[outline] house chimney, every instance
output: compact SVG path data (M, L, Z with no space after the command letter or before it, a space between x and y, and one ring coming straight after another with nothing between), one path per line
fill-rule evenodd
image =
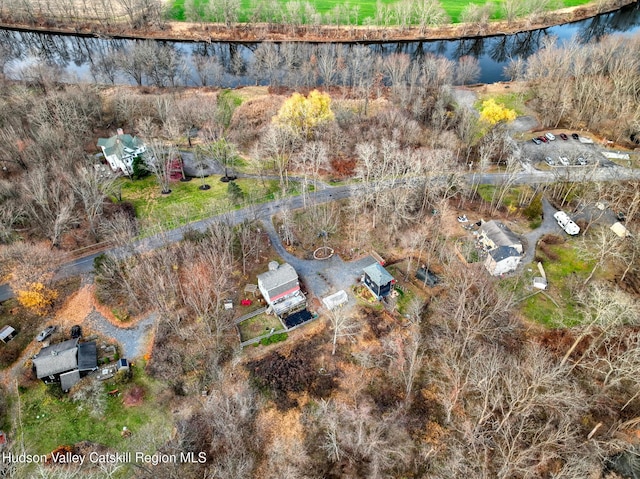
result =
M123 135L124 133L122 128L118 128L117 131L117 135Z

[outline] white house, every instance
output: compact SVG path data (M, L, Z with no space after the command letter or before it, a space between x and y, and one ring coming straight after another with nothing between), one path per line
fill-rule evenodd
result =
M97 145L101 149L105 158L114 172L119 170L129 177L133 172L133 161L137 156L141 156L146 150L145 144L139 139L128 134L124 134L122 129L119 128L116 135L109 138L99 138Z
M294 268L287 263L280 265L275 261L269 263L269 271L268 271L257 276L258 288L266 301L276 315L280 316L306 307L306 299L300 288L298 276Z
M495 276L499 276L510 272L516 270L521 258L521 254L515 248L508 246L500 246L488 252L484 265L491 275Z

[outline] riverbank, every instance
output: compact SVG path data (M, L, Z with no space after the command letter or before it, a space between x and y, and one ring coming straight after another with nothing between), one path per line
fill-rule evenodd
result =
M0 21L0 28L23 31L31 31L92 37L144 39L175 41L198 41L259 42L263 41L284 42L310 42L314 43L331 42L352 43L394 41L448 40L464 38L472 38L514 34L546 28L591 18L604 13L608 13L637 2L637 0L615 0L604 5L600 2L548 12L535 19L528 18L511 21L497 21L484 24L452 24L423 29L417 27L403 28L379 28L368 26L337 27L333 26L303 26L256 24L240 24L230 27L219 24L204 24L184 22L167 22L156 28L131 29L122 24L107 25L88 20L83 22L69 25L44 21L33 24Z

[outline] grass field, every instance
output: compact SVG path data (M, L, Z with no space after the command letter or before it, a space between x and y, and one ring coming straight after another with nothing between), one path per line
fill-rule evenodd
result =
M568 327L578 324L582 318L577 308L577 304L572 296L569 284L570 280L582 281L590 273L593 263L586 261L580 251L570 242L562 244L550 246L551 251L558 255L559 259L555 261L551 260L545 261L544 267L549 283L548 296L539 293L521 302L521 310L526 317L548 327ZM532 273L520 279L523 289L522 297L533 292L525 290L531 283L532 276L538 276L537 268L532 265ZM538 255L544 257L544 253L539 251ZM553 303L549 296L554 299L558 306Z
M284 329L279 319L273 315L268 315L263 313L248 319L239 324L238 326L240 333L242 342L258 337L269 332L273 329L279 331Z
M361 0L357 1L339 0L310 0L306 2L300 1L301 4L308 3L319 13L323 15L325 23L335 23L330 21L330 12L341 5L352 10L351 21L355 22L357 16L357 23L361 25L368 23L365 19L375 19L378 1L384 4L394 4L394 0ZM468 6L470 2L463 0L442 0L441 4L453 23L459 23L460 15L464 8ZM257 0L241 0L240 22L249 22L252 13L261 2ZM185 13L185 0L174 0L169 11L170 18L174 20L183 21L187 19ZM564 0L559 4L558 8L582 5L588 3L588 0ZM497 6L493 19L501 19L503 15L500 6L502 0L494 2ZM196 6L206 3L210 0L195 0ZM262 9L270 12L269 4L264 1ZM477 0L476 4L480 5L485 4L489 0ZM287 0L277 0L278 3L283 5L290 2Z
M202 183L200 179L194 179L188 182L172 182L170 186L172 192L167 195L162 195L156 181L155 177L151 176L138 180L132 180L126 179L122 181L122 200L131 202L135 206L137 215L142 225L142 236L146 232L157 228L163 230L176 227L238 207L232 200L227 191L228 184L220 181L218 176L212 176L204 179L206 184L211 186L210 190L203 191L198 188ZM244 193L245 198L254 198L258 203L274 199L274 194L278 189L278 182L274 180L268 180L263 183L257 179L239 179L235 181Z
M71 445L84 440L100 443L120 451L126 451L137 433L144 434L149 428L169 434L171 426L166 423L166 415L163 411L163 406L155 401L154 397L162 391L163 385L138 372L133 381L125 386L116 386L106 383L101 383L102 391L101 400L105 402L102 415L94 414L90 401L73 401L66 395L61 399L57 399L47 392L47 386L40 382L20 394L22 430L29 453L40 454L47 454L60 445ZM124 394L128 388L139 384L146 392L146 398L140 405L128 407L123 405L123 395L116 397L108 396L107 391L117 387ZM120 433L125 426L132 432L133 438L123 438Z

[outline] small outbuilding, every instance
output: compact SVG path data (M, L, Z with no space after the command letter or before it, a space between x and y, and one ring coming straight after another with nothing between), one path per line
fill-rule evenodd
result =
M623 238L632 236L628 229L621 223L617 222L610 226L610 228L618 237Z
M533 286L535 289L542 290L546 290L548 286L548 282L546 278L540 277L534 277L533 280Z
M328 310L332 310L336 308L340 307L347 303L349 299L347 293L343 290L338 291L338 292L323 298L322 301L324 305Z
M0 339L3 343L7 343L8 342L15 337L17 333L15 329L8 325L6 325L0 329Z
M396 281L390 273L377 262L368 266L363 269L363 281L365 285L378 300L380 300L391 293L394 288Z

